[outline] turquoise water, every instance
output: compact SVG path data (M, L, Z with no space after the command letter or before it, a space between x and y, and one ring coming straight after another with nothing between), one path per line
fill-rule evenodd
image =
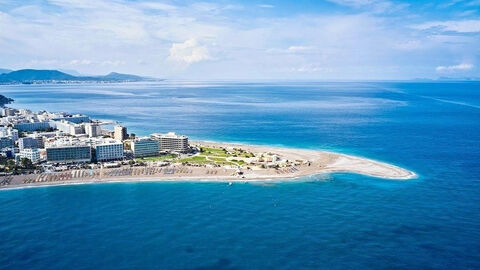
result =
M393 163L415 171L421 177L408 182L392 181L349 174L309 177L293 183L253 184L195 183L129 183L68 186L0 191L0 234L0 268L9 269L337 269L480 269L480 83L300 83L166 82L149 84L0 86L0 93L16 99L15 107L86 113L94 118L114 119L128 126L130 131L140 135L173 130L196 139L202 139L340 151Z

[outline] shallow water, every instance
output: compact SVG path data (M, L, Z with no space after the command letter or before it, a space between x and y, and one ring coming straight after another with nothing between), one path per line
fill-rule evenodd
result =
M266 184L186 183L124 183L68 186L0 191L0 252L0 265L6 269L92 269L155 269L162 268L185 269L393 269L480 269L480 143L480 83L281 83L168 82L145 84L0 86L0 93L15 99L15 107L86 113L95 118L114 119L128 126L130 132L142 135L173 130L196 139L238 142L340 151L393 163L415 171L421 177L411 181L393 181L348 174L310 177L298 182Z

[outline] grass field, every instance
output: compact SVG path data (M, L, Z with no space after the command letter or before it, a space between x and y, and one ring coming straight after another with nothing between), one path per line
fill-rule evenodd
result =
M190 163L203 164L207 164L211 162L212 161L208 161L205 156L193 156L188 158L180 159L179 162L184 163Z
M220 148L208 147L201 147L202 151L199 155L189 157L180 159L177 155L171 154L150 157L138 158L135 160L138 162L149 162L164 161L168 160L176 162L196 164L209 164L222 165L241 166L246 163L242 160L236 160L235 157L253 157L253 154L248 152L236 150L225 150Z
M207 147L201 147L202 150L201 155L209 156L224 157L243 157L245 158L254 157L253 153L237 150L224 150L219 148Z

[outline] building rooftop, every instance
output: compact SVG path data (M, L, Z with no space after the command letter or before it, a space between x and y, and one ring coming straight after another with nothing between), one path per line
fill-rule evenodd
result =
M187 136L183 135L179 135L174 132L169 132L167 133L155 133L151 134L151 137L155 137L160 138L160 137L167 138L174 138L183 139L188 138Z

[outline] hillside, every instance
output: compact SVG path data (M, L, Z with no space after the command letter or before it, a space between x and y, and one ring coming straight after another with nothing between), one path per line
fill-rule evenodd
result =
M0 68L0 74L9 73L13 71L14 70Z
M0 95L0 107L4 107L3 106L10 103L14 101L13 99L5 97L6 96Z
M19 70L8 73L0 74L0 83L31 83L54 82L116 82L137 81L141 81L152 80L152 79L134 75L124 74L117 73L113 72L103 76L75 76L56 70L44 70L26 69L22 69L24 70Z

